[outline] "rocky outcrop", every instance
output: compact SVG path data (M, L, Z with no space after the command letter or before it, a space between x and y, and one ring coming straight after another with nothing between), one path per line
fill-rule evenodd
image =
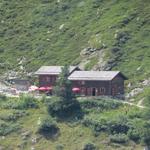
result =
M103 48L98 49L96 48L86 47L88 48L85 48L81 51L80 56L81 58L80 59L82 60L79 65L80 68L83 69L85 68L86 64L88 64L93 57L97 57L98 59L97 64L92 67L94 71L95 70L104 70L106 66L107 63L104 59L105 53L105 49Z

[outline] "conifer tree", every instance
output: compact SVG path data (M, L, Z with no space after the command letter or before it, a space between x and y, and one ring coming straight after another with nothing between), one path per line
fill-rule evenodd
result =
M60 74L56 83L56 86L54 91L55 95L59 97L64 101L69 101L74 100L75 97L72 91L72 86L71 81L68 80L69 72L69 67L68 65L64 65L66 66L62 67L62 70Z

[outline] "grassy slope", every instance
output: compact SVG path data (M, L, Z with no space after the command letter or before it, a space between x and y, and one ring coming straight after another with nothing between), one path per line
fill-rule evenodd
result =
M108 58L117 63L117 65L111 69L118 69L124 72L132 82L136 83L146 78L150 75L149 64L150 66L149 27L149 11L150 5L148 0L138 0L134 1L124 0L107 1L101 0L87 0L86 2L77 0L70 0L62 1L58 4L53 0L28 0L24 1L14 0L6 1L2 0L0 3L0 69L2 72L6 69L12 68L17 70L19 67L17 59L23 56L27 59L23 64L28 71L33 71L42 65L46 65L70 63L75 64L81 61L79 57L79 54L82 49L89 46L100 48L103 43L108 47L104 49ZM58 143L63 144L66 150L74 150L76 147L81 148L86 141L92 141L98 145L103 149L105 145L100 142L107 139L107 135L101 135L97 137L94 137L91 130L80 125L71 126L65 123L59 123L61 134L56 140L49 141L43 138L34 146L38 149L49 148L51 146L53 150ZM43 105L41 103L41 109L33 110L29 110L29 116L26 116L18 120L17 122L22 124L22 132L27 130L31 131L31 136L25 145L25 149L31 149L31 137L35 136L37 120L41 115L45 115L46 111ZM4 145L9 147L14 147L18 150L17 144L25 143L22 139L19 130L17 133L13 133L4 140L0 139L0 145ZM126 32L129 39L123 43L117 44L118 40L114 37L116 33L123 33ZM104 114L104 116L115 116L120 110L112 112L110 111ZM115 47L119 47L120 49L119 54L110 50ZM139 95L139 99L149 94L149 88L143 95ZM11 112L14 110L7 110L1 109L0 114L6 112ZM58 29L63 23L64 25L63 29ZM137 145L136 150L141 149L141 146ZM90 117L97 116L93 112ZM128 21L124 25L123 21L127 19ZM128 145L125 149L129 149L130 145ZM117 148L112 146L112 150ZM96 60L92 61L94 65ZM101 43L97 42L101 39ZM98 39L96 41L92 39Z
M58 125L60 129L60 134L56 137L52 139L47 139L43 137L36 133L38 125L37 124L39 117L41 118L42 116L47 115L47 111L45 106L43 102L39 102L40 107L37 109L28 109L25 111L29 114L28 115L20 118L13 122L12 121L12 125L15 121L16 123L20 124L21 127L22 128L8 135L3 139L0 136L0 146L5 147L5 149L10 150L19 150L21 145L22 149L29 150L33 147L38 150L56 150L57 145L63 145L64 149L65 150L81 150L85 143L89 142L93 142L94 144L98 146L98 148L103 150L107 149L114 150L117 148L119 150L128 150L134 147L137 150L138 150L142 149L142 145L136 144L130 141L128 144L122 145L109 143L109 139L107 134L106 133L102 133L98 136L94 136L92 130L76 122L57 122ZM85 116L86 117L92 118L94 120L99 120L97 119L101 117L104 118L110 118L111 121L111 119L119 114L121 115L125 115L125 112L127 108L127 106L122 106L117 109L116 109L109 111L100 112L97 110L93 109L89 109L90 113ZM7 113L8 114L12 113L15 111L12 109L6 109L2 108L4 109L0 109L0 115L2 116ZM136 111L138 111L139 110L132 107L132 109L128 108L128 113L131 114ZM32 143L32 139L36 138L35 137L38 139L36 144ZM23 133L27 133L25 132L31 133L26 137L28 138L24 138ZM7 103L7 100L6 102L2 102L1 104ZM13 102L16 99L12 99Z
M150 59L149 36L149 11L150 5L148 0L138 0L134 1L126 0L123 1L119 0L112 1L96 0L87 0L86 2L77 0L69 0L57 2L53 0L36 0L19 1L15 0L7 1L2 0L0 4L0 16L1 20L0 27L0 61L1 65L0 69L3 70L10 68L20 68L17 64L22 56L26 57L26 61L22 63L29 72L35 70L42 65L46 65L70 63L75 64L81 61L79 57L79 54L82 49L89 46L94 47L101 48L104 43L107 47L105 50L107 54L107 59L110 59L117 64L113 69L118 69L124 72L132 81L140 80L146 78L150 73L148 68L150 64L149 57ZM119 44L115 36L116 33L123 33L127 33L128 39L124 42ZM120 49L119 54L110 50L115 47L119 47ZM60 31L59 27L64 24L64 26ZM140 67L140 70L136 69Z

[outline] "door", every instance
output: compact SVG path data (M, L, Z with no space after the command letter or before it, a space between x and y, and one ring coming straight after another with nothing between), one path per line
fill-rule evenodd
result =
M96 96L96 88L92 88L92 96Z

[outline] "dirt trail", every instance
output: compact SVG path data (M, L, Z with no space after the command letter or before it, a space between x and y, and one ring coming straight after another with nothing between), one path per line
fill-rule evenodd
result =
M143 103L140 101L139 100L138 104L135 104L127 101L122 101L122 103L132 105L130 106L135 106L141 108L145 108L145 106L141 105Z
M130 102L126 100L125 101L121 100L116 100L116 101L126 104L133 106L134 106L144 109L142 108L146 108L146 107L142 105L144 99L142 99L136 104L132 102Z

